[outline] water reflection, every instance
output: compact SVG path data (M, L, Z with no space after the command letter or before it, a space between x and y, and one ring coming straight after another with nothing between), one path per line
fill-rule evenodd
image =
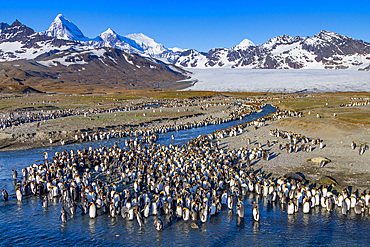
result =
M90 218L88 222L88 230L89 230L91 234L95 234L96 232L96 218L92 219Z
M244 228L244 218L236 217L236 226L239 227Z
M254 221L253 220L252 227L253 233L258 233L260 230L260 222Z

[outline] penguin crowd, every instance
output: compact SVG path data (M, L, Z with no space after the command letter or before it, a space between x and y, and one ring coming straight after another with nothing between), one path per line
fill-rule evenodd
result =
M157 125L151 128L141 128L118 130L113 130L106 132L86 132L74 135L74 140L80 142L86 142L111 139L116 138L130 137L134 137L136 142L152 143L156 141L158 134L161 134L173 131L178 131L188 129L203 127L209 125L217 125L241 119L249 115L261 110L264 105L260 105L252 106L248 104L241 104L231 110L228 117L220 118L216 118L210 117L199 121L189 122L185 123L181 122L179 124L163 125ZM63 143L62 146L66 142L62 139ZM138 136L141 136L141 140L139 140ZM54 142L51 138L50 143Z
M10 128L29 123L38 122L38 123L47 121L48 120L72 116L81 115L85 117L93 115L101 114L105 113L126 112L136 111L141 110L146 110L160 108L170 108L188 106L201 106L201 109L206 109L211 106L227 105L234 106L236 105L232 102L208 102L206 103L200 100L188 99L175 99L171 100L165 100L150 102L142 103L138 103L134 105L128 106L115 106L103 108L96 108L80 110L76 109L37 111L15 112L10 112L7 114L3 114L2 118L0 118L0 129ZM246 104L240 104L243 108ZM250 101L248 105L252 105ZM234 101L238 101L235 98Z
M50 160L46 152L43 163L30 165L22 170L23 181L16 182L16 199L21 202L25 196L38 196L42 198L42 207L47 208L50 200L59 200L63 205L58 219L65 223L79 211L85 217L96 218L108 216L114 218L119 217L131 221L136 220L140 227L144 225L144 218L154 217L154 227L159 231L177 221L193 221L197 223L205 223L223 210L227 210L243 220L247 213L253 221L260 221L261 217L258 202L251 205L244 205L244 197L252 193L263 196L269 204L279 203L286 206L287 214L295 214L302 208L303 213L309 213L313 207L321 206L332 212L335 206L341 207L344 215L353 209L357 215L369 210L370 192L364 193L359 196L344 189L340 194L334 194L325 186L318 188L306 183L298 182L294 179L274 178L256 172L247 165L249 160L266 158L262 147L252 149L242 148L236 150L220 149L216 140L242 132L245 127L289 116L299 116L299 113L283 111L278 111L265 117L195 138L182 145L163 145L147 142L141 142L131 138L125 141L125 147L114 146L57 152ZM286 136L294 141L307 139L300 135L273 130L271 134ZM247 111L239 111L235 116L225 119L204 121L190 126L203 126L213 121L231 121ZM180 124L169 127L180 130L189 126ZM3 189L3 199L8 200L8 193ZM17 179L18 173L13 169L13 179ZM154 134L153 132L142 130L142 133ZM250 213L246 212L246 208L250 208Z
M318 145L320 149L324 148L324 145L323 140L306 137L306 136L289 131L282 131L278 129L272 129L274 130L270 130L270 136L276 137L289 140L287 144L286 142L285 148L288 153L298 152L301 151L308 152L312 152L314 147L314 146ZM280 144L280 150L284 149L284 145Z
M342 104L339 106L344 107L352 107L365 106L370 105L370 99L368 98L351 98L351 102L346 104Z

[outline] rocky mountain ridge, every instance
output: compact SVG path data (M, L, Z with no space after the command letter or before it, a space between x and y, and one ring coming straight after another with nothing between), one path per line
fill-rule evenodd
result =
M179 87L176 82L187 78L185 71L173 65L166 64L159 60L149 57L144 57L137 54L127 53L120 49L107 47L93 48L76 41L56 38L38 33L18 21L16 21L0 32L0 88L10 88L10 86L24 86L41 91L74 91L79 92L110 91L130 89L170 89Z
M51 54L59 51L72 49L79 50L84 50L108 47L119 49L129 53L159 59L167 63L171 63L182 68L237 68L260 69L343 69L368 70L370 63L370 43L360 40L356 40L347 36L324 30L311 37L290 36L284 35L275 37L260 45L255 45L252 41L245 39L236 46L229 48L214 48L206 52L200 52L193 49L184 50L176 48L170 49L141 33L131 34L123 37L110 28L93 39L87 38L77 26L63 16L59 14L52 23L47 31L33 34L33 30L29 28L19 33L15 29L18 24L9 25L5 23L0 23L0 61L9 61L23 59L34 59L40 56ZM24 39L32 34L29 41Z
M286 35L276 37L259 46L253 45L241 48L237 46L230 49L224 48L216 48L212 49L206 53L201 53L195 50L189 50L181 54L174 62L175 65L187 68L218 68L222 67L235 68L272 69L338 69L347 69L352 68L361 70L370 64L370 43L359 40L355 40L349 37L324 30L312 37L303 38L298 36L294 37Z

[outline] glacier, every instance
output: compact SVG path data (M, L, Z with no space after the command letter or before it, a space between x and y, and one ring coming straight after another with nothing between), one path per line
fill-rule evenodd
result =
M271 69L267 70L238 68L222 68L204 69L186 68L193 73L190 78L195 82L191 87L184 90L215 91L246 92L260 92L287 93L308 92L306 93L327 92L358 91L370 91L370 73L365 71L347 70L330 70L314 69L292 70Z

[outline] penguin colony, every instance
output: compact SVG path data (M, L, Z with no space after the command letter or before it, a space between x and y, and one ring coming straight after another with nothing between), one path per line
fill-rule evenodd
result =
M154 109L162 107L171 108L187 106L201 106L201 109L206 109L211 106L224 105L234 105L233 103L223 102L209 102L206 104L200 100L188 99L176 99L172 100L162 100L157 102L145 103L141 103L131 106L112 107L106 108L96 108L85 110L70 109L64 110L33 111L21 112L10 112L8 115L4 114L0 119L0 129L5 129L10 127L14 127L29 123L38 122L38 123L43 122L54 119L73 116L79 115L83 115L85 117L93 115L108 113L124 112L128 112L142 110ZM254 102L250 101L250 104Z
M319 188L289 179L277 178L268 178L261 174L257 175L248 166L248 160L262 158L264 150L260 147L253 149L241 148L237 150L225 150L218 147L216 139L234 135L246 127L289 116L300 116L297 112L279 111L252 122L244 123L206 135L197 137L180 146L141 142L137 139L130 139L125 142L125 149L117 146L65 151L57 154L49 160L46 152L44 163L34 164L22 170L24 182L18 181L16 188L16 199L21 202L24 196L39 196L43 198L42 207L47 208L50 199L59 199L63 204L59 218L63 222L67 222L70 217L76 214L77 210L91 218L102 217L120 217L131 221L136 220L141 227L144 223L143 218L155 217L154 226L159 231L164 229L166 224L179 220L199 222L203 223L226 208L240 219L244 218L246 213L243 198L250 193L261 195L270 203L279 203L286 206L288 215L296 213L302 208L303 213L309 213L314 206L321 206L332 212L335 206L341 207L343 215L353 209L356 214L362 214L369 208L370 193L357 195L346 190L337 195L329 191L326 186ZM255 221L259 221L261 217L257 203L252 203L252 212L247 214ZM294 138L306 139L299 135L273 130L271 134L291 137L294 143ZM4 200L8 200L8 193L3 189ZM17 171L13 169L13 179L17 179Z
M351 102L346 104L342 104L339 106L344 107L352 107L365 106L370 105L370 99L368 98L351 98Z
M278 129L272 129L274 130L270 130L270 136L276 137L284 139L287 139L288 141L285 146L286 151L289 153L297 152L301 151L308 152L312 152L315 145L319 145L320 150L321 149L325 147L324 146L323 140L310 138L301 134L299 134L289 131L281 131ZM281 143L279 147L282 150L284 147Z

